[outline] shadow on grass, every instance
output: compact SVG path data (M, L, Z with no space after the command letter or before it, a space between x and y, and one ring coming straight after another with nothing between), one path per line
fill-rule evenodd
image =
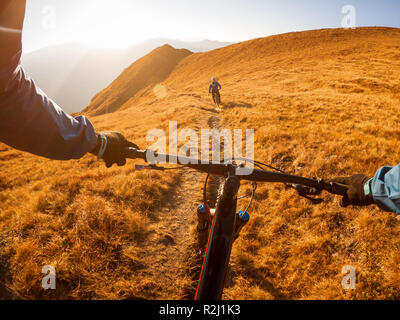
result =
M223 106L224 109L241 108L246 108L251 109L249 108L254 108L254 106L252 104L243 102L226 102L228 103L224 103Z
M216 109L203 107L202 106L190 105L188 107L194 108L209 112L217 114L219 112Z
M257 284L260 288L266 291L272 295L276 300L284 300L286 299L285 295L280 292L271 282L266 279L266 272L265 268L256 268L253 264L246 260L247 261L241 261L240 264L242 271L246 278L252 282Z
M15 298L12 292L7 288L6 283L10 283L11 279L11 275L8 258L4 255L0 255L0 300L9 300Z

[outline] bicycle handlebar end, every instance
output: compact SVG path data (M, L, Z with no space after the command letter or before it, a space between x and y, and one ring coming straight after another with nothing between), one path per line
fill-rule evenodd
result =
M332 194L343 196L345 196L347 195L348 187L345 185L334 182L325 182L324 180L320 180L319 183L320 184L322 189L327 191Z
M146 151L139 150L135 148L131 147L129 148L125 148L125 157L131 159L142 159L146 160Z
M330 193L338 195L345 196L347 195L348 187L342 184L341 184L334 182L330 182L330 190L328 190Z

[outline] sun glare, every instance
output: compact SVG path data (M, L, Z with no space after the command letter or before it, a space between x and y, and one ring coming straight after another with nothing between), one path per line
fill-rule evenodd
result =
M160 37L174 39L191 39L197 36L191 28L190 22L177 18L180 14L178 9L167 13L165 10L168 6L164 3L143 3L137 0L94 0L85 2L85 6L83 10L74 14L74 21L69 22L72 26L69 31L68 41L73 42L79 42L93 47L114 48L124 48L148 39Z
M140 41L144 39L141 26L144 17L140 15L137 4L133 5L125 1L96 0L95 3L87 7L85 11L80 16L79 22L77 24L78 28L74 31L73 38L80 42L93 47L116 48L123 48Z

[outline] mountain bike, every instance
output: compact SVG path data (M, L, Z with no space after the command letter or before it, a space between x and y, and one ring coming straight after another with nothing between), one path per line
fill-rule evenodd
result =
M218 107L219 107L221 102L220 93L219 91L212 91L212 96L214 104Z
M136 165L136 169L166 170L174 169L191 168L208 174L204 188L204 206L208 215L209 229L209 235L198 285L195 296L195 300L221 300L223 292L233 243L238 236L241 228L248 218L246 213L254 197L257 182L283 183L288 187L297 191L298 195L306 198L316 204L324 200L311 197L320 195L323 191L342 196L346 195L347 187L340 184L326 182L322 179L311 179L289 174L261 162L242 158L237 161L246 161L254 166L250 170L243 164L215 162L203 163L198 159L166 154L162 154L149 150L143 151L128 147L126 151L126 157L132 159L142 159L149 163L148 166ZM210 175L216 175L224 177L224 181L221 186L214 216L212 218L206 197L206 190L207 180ZM242 180L250 181L253 186L250 202L240 216L237 212L238 191ZM181 166L171 168L162 167L150 160L157 156L169 163L174 163ZM242 174L245 168L246 174Z

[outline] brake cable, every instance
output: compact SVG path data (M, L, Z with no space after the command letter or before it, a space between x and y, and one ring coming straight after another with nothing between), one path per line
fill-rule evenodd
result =
M246 158L240 157L238 158L235 159L238 160L239 160L253 163L254 165L263 170L266 170L261 166L263 166L281 173L287 173L283 171L270 165L264 163L259 161Z
M322 190L317 189L295 184L291 184L285 183L286 188L291 188L297 191L298 195L310 201L314 204L318 204L324 201L322 200L324 199L310 197L310 195L318 195L320 194ZM260 169L265 171L264 167L263 166L276 171L282 173L286 174L286 172L280 169L276 168L272 166L259 161L249 159L245 158L240 158L237 160L242 160L244 161L251 162Z
M203 200L206 211L209 219L210 225L212 224L212 219L210 209L208 204L207 193L207 183L210 176L208 173L204 184L203 191Z
M135 165L135 170L141 171L146 169L151 170L157 170L161 171L170 170L181 170L186 168L183 166L174 167L170 168L158 166L154 164L151 164L146 166L144 165Z
M254 200L255 192L257 188L257 184L258 183L254 182L252 184L253 187L250 200L245 210L243 211L246 212L247 212L251 205L253 200Z

